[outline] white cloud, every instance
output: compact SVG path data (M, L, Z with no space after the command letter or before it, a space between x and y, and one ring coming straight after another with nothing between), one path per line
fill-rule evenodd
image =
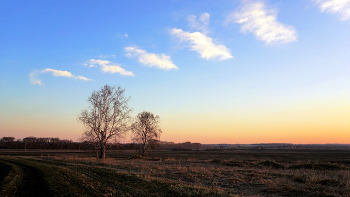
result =
M175 69L179 69L178 68L171 60L171 57L164 54L160 54L148 53L147 51L140 49L136 47L125 47L124 50L129 53L126 54L127 57L137 57L140 63L147 65L150 67L154 67L167 70Z
M341 16L341 20L346 20L350 19L350 0L313 0L319 7L321 10L321 12L325 12L324 11L334 14L338 14Z
M87 81L92 80L82 76L76 76L71 73L67 71L57 70L49 68L45 68L47 69L42 70L41 73L46 73L48 72L53 74L54 76L59 77L64 77L73 78L75 79Z
M87 81L92 80L82 76L76 76L71 73L67 71L57 70L49 68L47 68L41 71L35 71L29 74L30 78L30 82L32 85L36 85L37 84L41 86L45 86L44 85L41 80L37 78L37 75L41 73L51 73L56 77L65 77L72 78L80 80Z
M125 34L116 34L115 37L118 38L128 38L129 37L127 33L123 33Z
M187 19L189 22L190 27L196 30L198 30L205 34L208 32L208 27L210 19L210 14L208 13L204 13L200 16L199 21L201 22L198 22L195 15L189 15L187 18Z
M50 69L52 68L47 68L42 71L41 72L41 73L45 73L49 72L53 74L54 76L59 77L57 76L67 77L71 78L75 76L71 73L67 71L58 70Z
M99 59L99 60L92 59L88 61L83 65L89 65L89 67L97 67L97 65L101 66L101 70L105 73L108 72L112 74L117 73L122 74L120 75L130 76L134 76L133 72L129 71L127 71L119 66L118 64L114 64L111 62L107 60L103 60Z
M210 20L210 13L202 13L200 17L198 22L196 15L188 15L187 19L191 28L198 31L192 33L184 31L181 29L174 28L170 30L171 35L178 37L181 41L185 41L189 42L191 50L197 51L201 56L203 58L208 59L212 59L219 58L219 60L223 60L228 59L233 57L230 53L229 49L227 49L224 45L220 44L214 44L211 38L205 34L209 33L208 32L208 28Z
M204 25L209 25L210 14L208 13L203 13L199 19Z
M191 50L198 51L196 52L200 53L201 57L205 59L211 59L218 58L221 60L229 59L234 57L230 54L230 50L223 45L221 44L214 44L211 38L199 32L189 33L191 32L186 32L181 29L174 28L170 30L171 34L181 39L182 42L184 40L189 42L191 46Z
M256 37L260 40L265 41L266 44L283 44L288 43L293 41L297 41L297 34L294 27L292 26L285 25L277 21L277 10L267 10L264 4L260 2L256 2L254 3L245 3L242 8L239 12L233 12L228 15L225 21L225 25L232 22L242 24L241 31L244 33L249 32L254 33Z
M38 84L40 86L44 86L44 85L41 80L37 78L37 72L33 72L29 74L30 78L30 82L33 86L34 85Z
M100 55L99 58L112 58L110 57L114 58L117 56L113 54L111 55Z
M85 77L81 76L80 76L76 76L75 79L77 79L87 81L92 80Z

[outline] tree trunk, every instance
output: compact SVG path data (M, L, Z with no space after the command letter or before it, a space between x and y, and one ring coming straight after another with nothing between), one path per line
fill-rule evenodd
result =
M143 157L144 155L145 149L145 145L144 143L142 150L141 156Z
M99 159L104 159L105 157L105 153L106 149L104 144L103 146L101 146L100 150Z

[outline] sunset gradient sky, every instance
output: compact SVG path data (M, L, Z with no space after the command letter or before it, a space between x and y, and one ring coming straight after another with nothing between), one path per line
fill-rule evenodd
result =
M0 8L0 137L12 136L18 139L30 136L78 140L83 131L83 126L76 121L78 114L87 107L87 99L92 92L107 84L124 87L126 96L131 96L130 105L133 117L145 110L160 116L163 133L160 140L177 142L224 143L350 143L350 0L307 0L285 1L281 0L247 1L165 0L153 1L35 1L1 0Z

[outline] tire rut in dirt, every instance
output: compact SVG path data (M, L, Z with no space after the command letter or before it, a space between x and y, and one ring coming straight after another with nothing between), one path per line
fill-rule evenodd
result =
M6 176L8 176L8 175L11 171L12 170L12 166L9 165L5 163L1 162L1 159L0 162L0 190L1 188L2 183Z
M20 187L17 191L16 196L22 197L48 197L52 196L52 195L49 190L45 180L42 173L37 169L31 166L21 163L13 161L8 161L18 166L23 169L24 174L23 175L23 179Z

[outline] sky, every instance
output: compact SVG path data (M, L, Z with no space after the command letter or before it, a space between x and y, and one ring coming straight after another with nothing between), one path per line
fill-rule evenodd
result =
M293 1L273 0L258 1L248 0L226 0L210 1L206 0L102 1L77 0L73 1L1 0L0 8L0 137L11 136L20 139L30 136L78 140L85 128L77 121L77 116L88 107L87 100L91 93L106 85L125 88L125 95L131 98L128 105L133 109L131 115L135 116L142 111L149 111L161 118L162 141L241 144L258 143L297 143L301 144L318 143L350 143L350 0L297 0ZM119 142L128 142L129 133Z

